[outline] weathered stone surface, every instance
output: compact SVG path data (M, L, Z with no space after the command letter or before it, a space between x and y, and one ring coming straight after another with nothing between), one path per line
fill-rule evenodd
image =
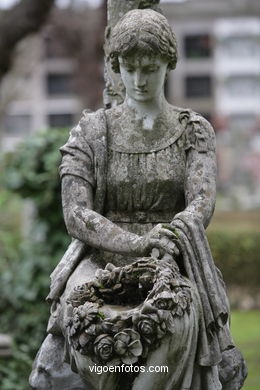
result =
M36 357L29 381L32 389L43 390L85 390L86 388L79 376L71 371L70 365L63 362L62 356L60 354L64 347L64 341L63 337L59 336L48 335L42 345Z
M71 133L69 140L61 149L63 157L60 169L64 216L69 234L75 239L52 275L51 291L48 297L52 304L52 312L48 330L52 334L47 337L36 359L30 382L34 389L60 388L66 385L58 381L66 377L71 389L77 388L117 390L125 373L107 371L98 374L91 369L95 363L104 367L125 365L148 366L161 364L169 367L168 373L139 372L131 376L128 389L202 390L241 389L246 373L246 368L241 354L235 347L229 331L229 307L223 280L213 261L205 232L214 210L216 191L215 131L203 117L189 109L178 108L169 104L164 97L164 82L169 70L174 69L177 59L177 50L175 38L167 21L162 15L152 10L134 10L127 13L115 26L111 33L108 53L112 69L120 73L125 90L124 102L118 106L85 115ZM81 380L71 370L79 373Z

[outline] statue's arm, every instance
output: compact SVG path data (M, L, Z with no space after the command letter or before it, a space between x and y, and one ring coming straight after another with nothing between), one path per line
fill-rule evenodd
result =
M154 247L160 248L168 253L173 254L176 246L170 245L161 238L163 235L169 238L173 238L173 233L159 225L144 236L140 236L126 231L103 216L93 210L93 190L90 184L82 178L71 175L64 175L62 179L62 200L64 217L68 233L73 237L78 239L92 247L96 248L100 248L107 251L135 256L143 256L149 254Z
M94 195L97 190L97 179L95 176L95 167L100 157L92 145L99 139L99 130L102 125L97 112L84 116L77 126L71 130L70 136L67 142L60 150L62 154L62 161L60 167L60 175L62 182L62 198L64 217L68 232L71 236L80 240L90 246L117 253L126 254L136 256L145 256L155 247L160 248L169 253L173 253L173 245L168 246L166 242L160 237L165 236L171 238L172 232L159 225L143 236L137 235L124 230L94 210Z
M80 240L92 247L123 254L136 253L138 250L140 240L140 236L135 234L126 232L103 216L93 210L93 190L90 184L83 179L79 177L71 175L65 175L62 179L62 201L64 217L65 222L68 232L71 236Z
M216 182L217 172L216 159L215 134L212 127L204 118L200 117L200 122L193 126L192 131L191 142L188 141L189 146L186 152L185 194L185 199L186 207L184 213L190 218L200 219L206 229L214 212L216 197Z
M186 207L185 211L190 213L195 217L201 220L205 228L208 226L214 211L216 198L216 162L215 153L211 151L204 153L200 153L195 150L189 150L187 158L187 163L185 185L185 189Z

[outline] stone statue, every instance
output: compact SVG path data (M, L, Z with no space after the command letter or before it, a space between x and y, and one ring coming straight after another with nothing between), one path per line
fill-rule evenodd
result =
M52 305L47 337L37 355L30 380L33 389L63 389L114 390L118 389L149 390L237 390L241 388L247 373L242 355L234 345L229 328L229 307L221 272L215 267L205 233L214 210L216 190L215 136L212 127L203 117L189 109L172 106L165 100L164 85L168 72L176 67L177 53L175 37L165 17L153 10L129 10L112 30L109 54L113 71L120 74L126 91L125 102L115 107L84 114L78 125L72 130L68 142L61 148L62 158L60 169L64 217L72 242L63 258L51 276L51 289L48 297ZM168 372L147 372L149 367L168 366ZM96 371L96 367L102 367L102 373Z

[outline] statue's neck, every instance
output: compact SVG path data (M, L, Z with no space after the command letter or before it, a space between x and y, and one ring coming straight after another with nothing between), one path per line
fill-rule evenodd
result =
M150 101L140 102L142 101L136 101L127 96L124 103L129 110L131 111L134 116L135 120L143 122L143 128L148 130L153 128L153 125L157 118L167 109L168 103L163 95Z
M162 145L168 145L168 140L172 138L175 133L179 133L179 124L174 107L168 103L152 123L146 121L150 119L149 115L147 118L137 119L135 111L124 103L107 111L108 139L109 147L117 151L132 153L145 153L154 150L160 149Z

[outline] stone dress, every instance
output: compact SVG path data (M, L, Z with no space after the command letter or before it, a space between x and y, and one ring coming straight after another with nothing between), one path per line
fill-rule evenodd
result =
M201 159L190 165L190 172L187 173L187 152L192 149L202 154L214 152L214 134L212 128L205 119L189 111L174 108L168 120L171 125L172 133L166 138L162 138L152 150L129 150L113 142L112 132L116 130L116 120L113 120L114 128L109 128L109 113L106 117L108 124L108 143L106 147L106 196L102 214L125 230L141 235L145 234L158 223L171 222L176 214L183 212L191 196L185 188L185 180L194 178L192 170L201 169ZM149 352L145 362L145 367L163 365L169 367L169 373L140 373L135 378L131 389L163 390L219 390L223 388L220 382L217 364L210 367L199 365L197 359L198 343L201 331L200 326L202 314L201 300L195 284L185 278L191 290L192 300L189 312L185 312L182 317L175 318L174 333L163 338L156 350ZM61 150L63 154L63 162L61 166L61 177L66 174L78 176L93 186L98 177L92 172L95 161L95 147L92 139L99 138L99 122L95 117L88 125L92 124L89 137L84 133L82 125L75 128L68 142ZM65 303L75 287L92 281L97 270L104 267L106 263L111 263L118 267L134 262L135 258L104 251L99 249L91 249L79 263L67 280L66 288L60 299L59 321L63 335L68 339L66 327L67 316ZM95 363L87 356L67 349L67 362L73 361L88 390L121 390L118 386L118 374L110 373L97 374L87 368ZM214 192L207 194L209 207L214 211ZM182 274L184 271L181 256L178 260ZM115 108L115 119L121 109ZM188 122L191 126L184 126L181 120ZM87 151L91 158L82 157Z
M106 196L104 215L125 230L141 235L145 234L158 223L171 222L175 215L185 209L185 191L184 187L186 170L186 150L197 145L191 145L191 140L187 141L187 135L178 122L176 128L172 125L172 134L165 139L161 139L153 149L142 152L130 149L126 150L120 145L114 143L108 132ZM149 373L149 375L140 373L134 382L132 389L158 389L159 385L166 390L198 389L201 384L199 370L194 369L199 326L200 305L196 289L192 285L193 302L190 314L186 314L180 319L176 320L174 336L168 336L164 338L159 349L148 355L147 366L166 365L170 368L168 374ZM117 266L123 266L137 259L101 250L94 250L91 256L86 258L80 263L67 283L67 291L71 291L73 287L92 280L96 269L102 264L98 262L112 263ZM86 376L89 382L97 389L116 389L116 378L115 374L94 375L82 368L82 377ZM222 389L218 379L217 367L209 369L209 389ZM82 365L87 366L87 359L76 352L75 357L78 367ZM210 140L205 140L208 149L213 148ZM116 131L116 123L113 119L113 131ZM172 123L172 116L167 120Z

